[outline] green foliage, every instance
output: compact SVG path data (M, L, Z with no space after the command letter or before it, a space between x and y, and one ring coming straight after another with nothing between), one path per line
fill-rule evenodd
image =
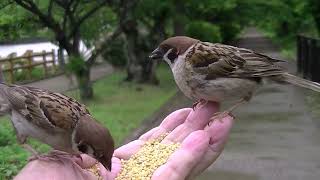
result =
M40 36L47 36L48 32L39 25L40 24L35 23L35 17L25 11L19 6L13 3L7 3L10 1L4 0L0 4L0 41L6 41L29 37L32 35L33 36L36 34Z
M254 0L255 4L254 5L255 9L254 10L255 13L253 21L255 25L259 26L262 30L266 32L268 36L272 38L275 42L281 46L282 50L282 54L289 59L294 59L296 56L296 34L304 34L315 37L319 35L318 33L320 28L317 28L316 14L320 14L319 11L313 13L313 10L320 7L319 4L320 1L315 0L308 0L304 1L296 0L282 0L284 1L274 0L267 1L259 0Z
M71 56L70 58L69 56L69 61L66 66L66 70L73 73L77 74L81 73L81 72L86 65L83 57L81 56Z
M113 10L109 7L104 7L106 8L103 8L93 16L86 21L85 22L81 27L81 32L82 38L87 46L89 47L93 46L93 43L101 38L100 34L106 34L112 31L116 25L117 21L117 17Z
M187 35L198 39L203 41L214 42L221 42L222 40L222 38L220 32L220 28L217 26L207 22L203 21L196 21L189 23L186 28L186 33Z
M294 36L299 33L315 34L315 22L310 10L308 7L309 6L308 1L292 0L276 1L278 0L272 0L262 4L265 10L267 9L270 11L263 11L257 12L256 16L262 18L264 21L258 20L255 22L264 29L268 31L273 32L275 36L279 36L279 37L283 36L287 37L290 36Z

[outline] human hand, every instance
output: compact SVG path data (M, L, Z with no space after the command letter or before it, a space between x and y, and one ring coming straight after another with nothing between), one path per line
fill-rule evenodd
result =
M207 127L209 120L214 113L218 111L218 104L210 102L204 105L200 103L194 112L191 108L180 109L167 116L159 126L149 131L143 135L137 140L131 142L117 149L112 160L112 171L109 172L100 165L100 175L106 179L114 179L121 170L121 164L120 159L128 159L142 147L146 141L156 138L165 133L170 132L170 133L163 141L164 143L171 142L181 142L181 147L171 155L167 163L158 168L154 173L152 179L157 180L168 179L173 180L192 179L201 173L215 161L221 153L227 140L229 132L233 123L233 117L229 116L225 117L222 121L215 121L208 126ZM58 180L57 174L64 174L60 172L65 171L67 174L74 175L74 178L70 177L64 179L79 179L79 177L93 178L86 170L80 169L83 167L91 167L96 161L84 155L83 161L70 161L71 164L63 165L65 167L50 165L50 162L44 162L48 165L41 165L44 169L41 174L41 179L47 179L42 176L47 170L49 174L55 174ZM32 165L31 162L23 169L17 177L28 179L23 174L27 175L37 170L36 165L38 164ZM37 179L34 175L32 179ZM61 171L55 169L63 169ZM79 166L80 168L73 168ZM53 172L59 172L56 174Z

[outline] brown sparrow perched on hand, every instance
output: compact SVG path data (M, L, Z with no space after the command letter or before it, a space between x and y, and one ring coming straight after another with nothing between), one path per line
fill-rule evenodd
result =
M175 81L182 92L188 97L195 100L220 102L238 100L238 103L222 114L230 113L236 107L244 102L249 101L254 91L262 81L262 79L268 79L278 83L288 83L320 92L320 84L300 78L289 73L275 63L282 61L258 53L251 50L232 46L214 43L204 42L189 37L181 36L168 38L164 41L148 56L152 59L164 59L169 65L173 73Z
M111 160L114 149L114 142L108 130L95 120L90 114L84 105L71 98L58 93L54 93L49 91L31 87L12 85L8 85L0 83L0 114L8 113L11 117L11 121L16 132L18 142L37 157L38 154L30 145L26 144L27 138L30 137L49 145L55 149L73 154L85 153L95 158L108 169L111 170Z

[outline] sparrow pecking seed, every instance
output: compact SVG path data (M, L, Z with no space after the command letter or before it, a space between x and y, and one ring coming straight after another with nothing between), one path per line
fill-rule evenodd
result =
M150 180L155 170L162 165L166 163L171 154L180 147L179 143L164 144L160 142L169 134L167 133L155 139L146 142L144 146L135 154L128 160L121 160L122 166L120 173L116 178L116 180Z

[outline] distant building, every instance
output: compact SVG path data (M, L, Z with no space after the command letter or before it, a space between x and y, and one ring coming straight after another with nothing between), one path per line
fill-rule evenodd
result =
M12 53L16 53L17 56L20 56L24 54L27 50L31 50L34 52L50 51L54 50L56 55L58 52L59 46L53 43L46 39L42 38L33 38L31 39L23 39L12 42L0 42L0 59L6 57ZM88 49L82 41L80 43L80 49L84 56L86 58L90 57L92 50L93 49ZM66 52L64 52L65 56L67 56ZM57 64L58 63L58 59L56 59ZM37 58L33 60L37 61Z

